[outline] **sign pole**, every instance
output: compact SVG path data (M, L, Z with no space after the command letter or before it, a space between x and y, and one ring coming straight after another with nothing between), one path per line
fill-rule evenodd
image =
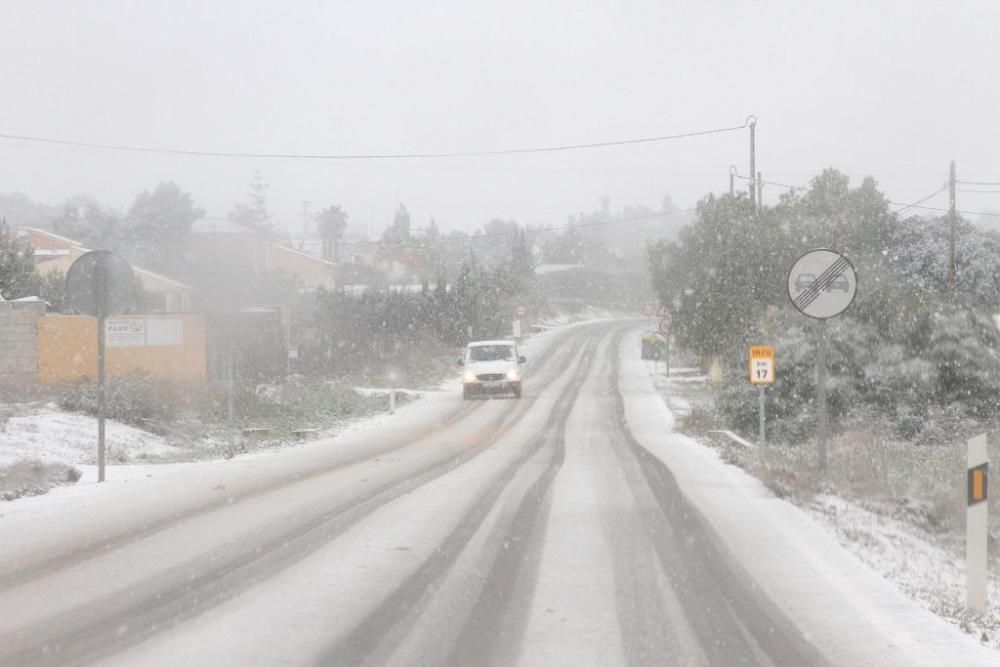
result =
M664 336L665 344L665 361L666 369L665 374L669 379L670 373L670 340L669 335Z
M827 470L829 429L828 424L826 379L827 373L827 359L826 320L839 315L852 304L858 288L858 280L852 264L846 257L830 249L819 248L806 253L793 263L788 275L788 293L794 307L804 315L818 320L817 328L816 371L817 461L820 474Z
M828 423L826 385L827 366L826 353L826 321L821 319L818 323L818 348L816 372L818 424L818 463L820 471L825 472L827 467Z
M763 456L763 451L766 444L766 417L765 408L766 404L765 385L761 384L757 386L759 393L758 397L759 417L759 445Z
M774 383L776 378L775 359L775 352L773 346L763 345L755 345L750 347L748 354L749 366L749 378L751 385L758 385L758 403L759 425L758 449L761 460L765 460L766 434L766 386Z
M988 460L986 434L982 434L968 440L967 460L968 464L967 479L967 516L966 561L967 581L966 606L969 611L980 614L985 614L989 608L987 586L988 548Z
M73 262L66 275L66 292L68 304L77 312L95 318L97 329L97 397L98 439L97 454L98 482L105 482L106 475L106 356L108 317L121 312L134 302L135 275L130 265L122 258L108 250L95 250L84 253ZM122 332L115 328L112 344Z
M107 279L103 262L99 262L96 267L95 274L96 289L95 294L95 300L97 308L97 347L98 401L98 482L105 482L106 426L105 422L106 402L106 332L107 300Z

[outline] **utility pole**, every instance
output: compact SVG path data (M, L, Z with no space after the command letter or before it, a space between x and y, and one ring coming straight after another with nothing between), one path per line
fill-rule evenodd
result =
M730 165L729 170L729 192L730 196L735 196L735 180L737 172L735 165Z
M950 228L948 285L951 290L956 289L956 231L957 223L956 200L956 167L955 162L953 159L950 164L949 189L949 220Z
M750 191L751 208L754 213L757 210L756 185L755 179L756 173L755 137L756 118L752 116L749 123L750 135L750 183L749 187Z
M757 203L758 207L762 207L762 193L763 185L762 176L760 171L757 171Z
M304 245L308 229L308 211L311 201L305 200L302 203L303 207L302 220L302 235L299 246L299 250L304 250Z

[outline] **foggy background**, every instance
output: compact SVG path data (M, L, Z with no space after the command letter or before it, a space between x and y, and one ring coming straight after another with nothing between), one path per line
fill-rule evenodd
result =
M298 153L349 153L475 151L635 138L741 125L749 113L758 116L758 167L767 179L799 185L830 165L856 178L873 174L893 201L911 202L937 189L947 178L948 160L957 159L959 179L1000 180L996 157L1000 128L996 122L1000 4L988 0L951 5L934 2L499 2L306 2L284 3L243 0L236 2L0 2L0 132L78 141L211 151ZM642 204L658 210L666 194L681 208L692 206L706 192L727 190L729 165L748 171L747 132L741 131L654 144L539 155L421 160L333 161L210 158L136 154L0 140L0 192L19 191L50 205L76 193L90 193L106 205L126 210L138 193L164 180L175 180L211 216L223 217L244 197L255 169L269 185L268 205L278 225L298 229L303 200L312 200L312 211L336 202L350 214L351 229L377 236L404 202L418 228L434 216L443 231L474 228L493 217L513 218L522 223L563 223L568 215L595 209L607 195L613 209ZM992 194L960 194L960 209L999 209ZM767 185L763 201L773 203L783 189ZM926 204L947 206L946 192Z

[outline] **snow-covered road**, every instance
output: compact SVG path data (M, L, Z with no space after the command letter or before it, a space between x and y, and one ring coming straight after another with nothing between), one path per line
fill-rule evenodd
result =
M458 390L429 395L389 418L301 448L222 462L173 466L164 472L66 489L0 507L0 664L234 665L313 664L728 665L995 664L996 656L901 596L854 560L802 514L695 444L671 432L671 416L635 356L638 346L634 324L605 321L551 331L525 348L529 356L523 400L462 401Z

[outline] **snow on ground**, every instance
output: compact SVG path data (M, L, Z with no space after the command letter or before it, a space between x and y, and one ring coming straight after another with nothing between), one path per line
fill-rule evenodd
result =
M542 320L537 324L545 329L556 328L568 325L577 324L584 324L592 322L613 319L621 319L629 317L623 314L610 311L606 309L589 306L585 306L577 312L570 313L563 312L553 317Z
M63 412L53 406L36 408L25 414L9 417L0 431L0 467L22 460L40 460L44 462L74 464L92 464L96 462L97 419L86 415ZM173 458L181 450L168 444L164 437L107 419L106 426L107 457L109 462L146 461Z
M987 637L987 643L1000 650L1000 574L995 567L991 575L989 597L993 611L982 619L964 611L965 591L965 565L963 559L955 557L950 550L936 543L940 539L908 523L866 509L846 499L831 495L819 495L804 505L804 509L819 523L836 536L842 545L868 566L895 584L905 593L931 611L951 621L977 638Z
M996 665L996 654L904 595L897 587L844 548L829 531L798 507L773 495L763 484L740 468L723 463L715 451L674 430L674 416L653 387L653 378L634 353L638 341L628 336L622 342L620 384L625 401L625 417L636 440L669 468L682 493L698 510L709 529L716 532L733 567L743 571L809 638L811 644L834 664L975 665Z
M388 397L390 393L393 389L386 387L353 387L353 389L358 395L369 397ZM400 388L395 388L394 390L397 395L405 395L414 398L418 398L423 394L423 390Z
M903 521L864 507L843 497L828 494L815 496L807 500L789 497L852 554L872 570L893 584L905 595L978 639L986 637L985 643L1000 650L1000 572L994 566L991 576L990 598L993 612L983 619L969 614L964 610L965 590L965 564L961 555L964 545L955 544L956 536L945 532L929 533L910 521ZM691 404L705 401L704 389L693 385L707 383L708 378L695 369L685 369L685 377L665 377L661 374L653 378L655 385L676 417L690 414ZM652 376L653 366L647 362L647 372Z
M97 420L93 417L60 411L54 404L25 410L23 406L7 406L23 413L7 420L5 430L0 424L0 468L21 460L37 459L46 462L59 462L76 466L82 473L78 486L97 482L96 455ZM204 467L213 460L178 461L191 456L189 450L171 445L164 437L107 419L108 466L107 479L111 482L136 482L187 467ZM427 407L425 403L448 399L461 392L461 383L457 371L455 375L442 381L437 391L397 388L397 392L408 394L410 399L398 406L395 415L384 412L369 416L347 419L331 428L322 430L310 442L320 444L384 424L389 420L399 424L416 416ZM589 319L568 317L564 323L525 339L519 347L528 357L528 373L534 355L543 356L567 329L589 323L614 318L611 313L590 310L586 314ZM308 443L293 440L271 443L265 448L244 452L238 436L231 451L229 442L212 442L199 450L219 452L215 462L227 457L242 461L270 455L293 448L300 448ZM361 395L387 395L387 388L358 387L354 389Z

